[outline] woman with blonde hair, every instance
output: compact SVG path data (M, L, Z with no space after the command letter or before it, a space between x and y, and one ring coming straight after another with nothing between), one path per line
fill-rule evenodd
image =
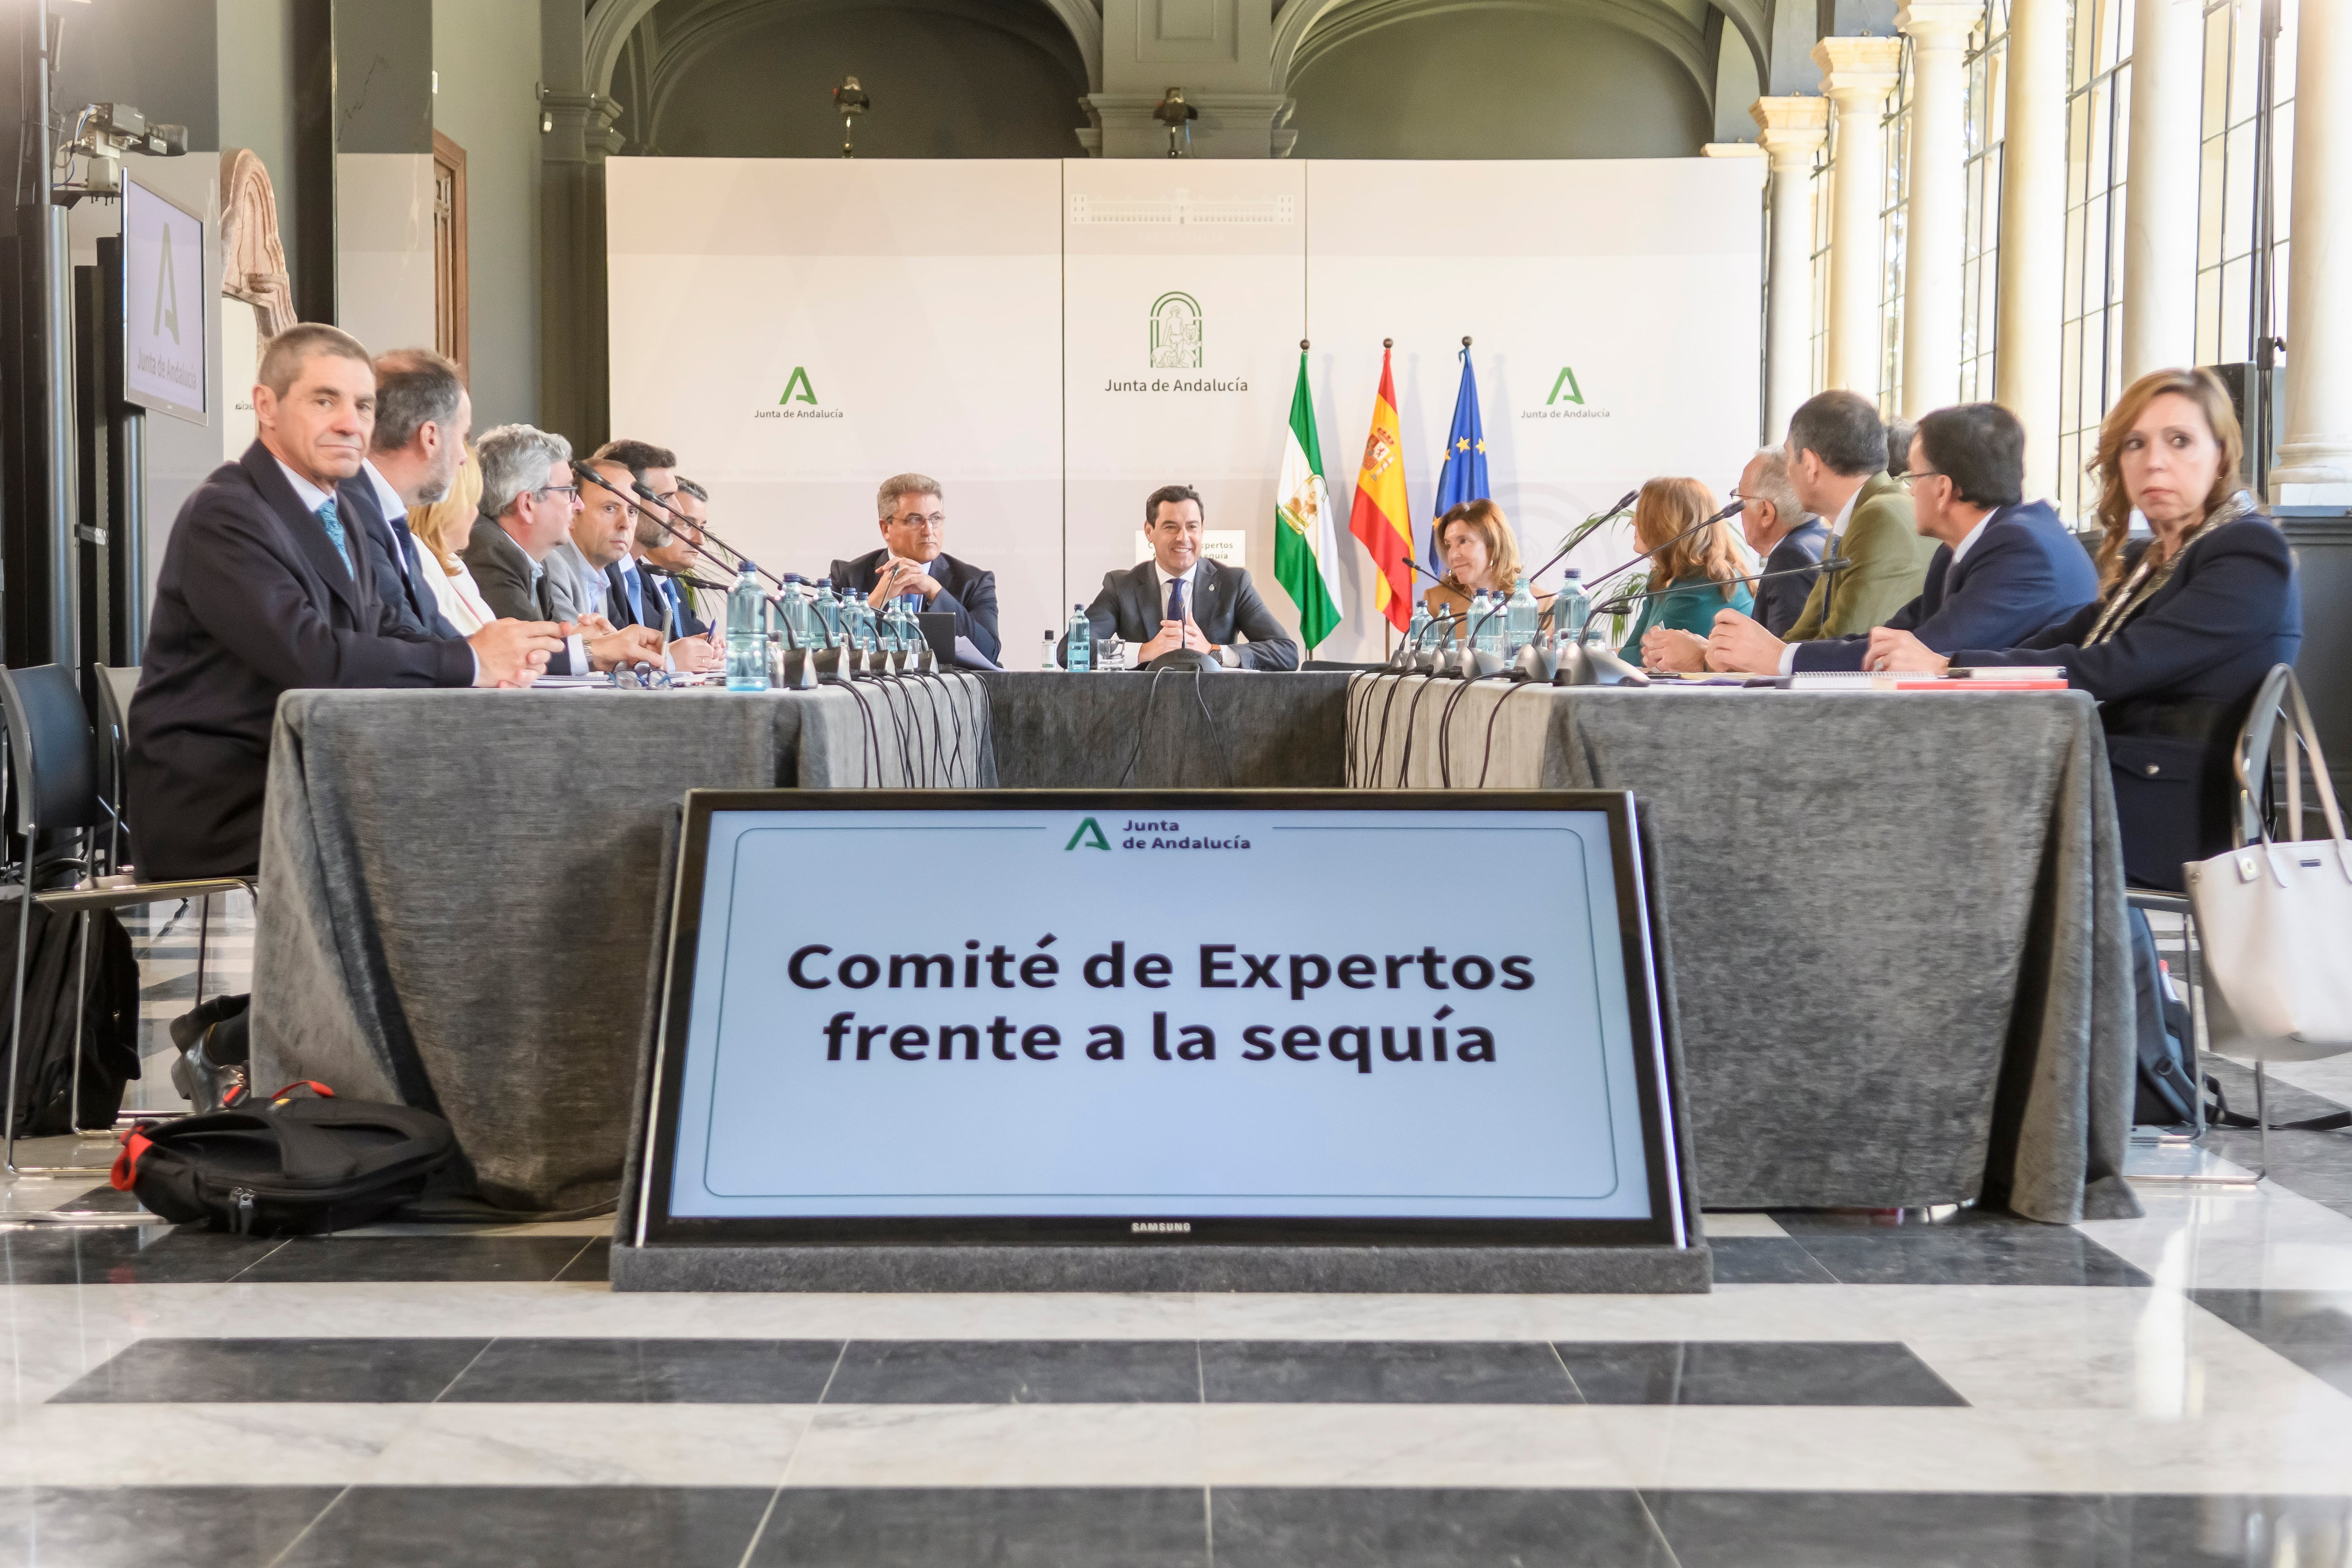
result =
M1643 639L1654 629L1683 630L1705 638L1711 631L1717 613L1726 607L1750 614L1754 597L1739 579L1747 573L1728 522L1720 520L1700 527L1718 508L1707 486L1693 478L1657 478L1642 485L1633 511L1635 550L1652 552L1648 575L1650 597L1642 602L1642 609L1620 656L1640 664Z
M1865 660L1868 668L1914 672L1991 665L2060 666L2099 702L2128 877L2141 886L2179 891L2184 862L2209 858L2231 848L2235 739L2257 689L2274 665L2294 662L2303 630L2293 555L2282 533L2238 486L2242 441L2230 397L2209 371L2181 369L2149 373L2126 387L2105 420L2091 472L2099 484L2101 599L2009 649L1962 649L1939 657L1908 633L1876 630ZM2133 511L2147 521L2149 535L2131 537Z
M1447 568L1446 575L1425 594L1424 602L1432 616L1465 616L1475 594L1483 590L1495 599L1507 601L1525 574L1513 531L1501 508L1491 500L1480 499L1457 504L1444 515L1437 530L1439 547ZM1456 622L1456 640L1466 640L1467 627ZM1536 593L1539 606L1549 606L1551 595Z
M476 456L469 450L443 500L410 508L408 521L427 559L423 574L436 595L440 613L462 636L471 636L497 619L461 558L474 526L483 490L482 472Z

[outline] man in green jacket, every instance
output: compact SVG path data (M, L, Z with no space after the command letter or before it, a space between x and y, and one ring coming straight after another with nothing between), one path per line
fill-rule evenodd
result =
M1920 594L1937 541L1917 534L1908 488L1887 473L1886 430L1872 402L1850 391L1821 393L1800 406L1790 422L1786 442L1790 478L1801 505L1830 523L1830 538L1822 556L1823 568L1787 638L1776 638L1759 623L1736 612L1719 612L1707 645L1710 668L1787 674L1793 658L1789 643L1864 634L1886 620ZM1853 563L1843 569L1832 568L1841 559Z

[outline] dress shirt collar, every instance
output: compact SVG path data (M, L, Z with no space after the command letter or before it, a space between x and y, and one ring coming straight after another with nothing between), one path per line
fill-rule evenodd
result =
M371 485L387 523L397 527L404 524L408 510L407 503L375 467L372 460L363 461L362 473Z
M1184 604L1189 611L1194 605L1196 587L1202 565L1206 557L1196 557L1193 565L1179 575L1185 584ZM1155 555L1153 562L1153 567L1158 586L1159 604L1163 616L1166 609L1171 582L1176 580L1158 562Z
M1834 539L1842 539L1860 497L1864 486L1858 486L1831 522L1829 530L1830 536Z
M1989 512L1959 541L1952 546L1951 564L1956 567L1965 555L1981 536L1990 523L1999 513L1999 509Z
M320 489L273 454L273 460L277 462L305 510L314 514L332 498L329 492Z

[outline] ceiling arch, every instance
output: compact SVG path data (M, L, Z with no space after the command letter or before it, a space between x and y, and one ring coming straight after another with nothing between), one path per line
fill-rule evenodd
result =
M1474 9L1504 9L1576 15L1633 33L1665 49L1694 80L1712 112L1717 63L1706 47L1705 30L1680 10L1656 0L1283 0L1276 16L1270 76L1275 91L1286 91L1290 76L1329 48L1349 39L1411 18ZM1757 62L1759 81L1769 81L1769 0L1707 0L1737 29Z
M609 96L614 73L630 37L653 12L661 0L593 0L586 19L586 81L591 91ZM1090 90L1101 90L1103 20L1095 0L1037 0L1069 32L1084 62ZM750 14L785 8L771 0L720 0L688 19L687 29L698 31L715 24Z

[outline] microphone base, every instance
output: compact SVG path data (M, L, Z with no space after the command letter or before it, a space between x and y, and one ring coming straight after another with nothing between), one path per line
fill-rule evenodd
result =
M1646 675L1607 647L1597 643L1573 643L1568 652L1558 657L1552 685L1571 687L1598 686L1647 687L1650 683Z
M1525 647L1516 658L1508 673L1515 681L1542 683L1551 683L1557 675L1557 660L1554 651L1538 642Z

